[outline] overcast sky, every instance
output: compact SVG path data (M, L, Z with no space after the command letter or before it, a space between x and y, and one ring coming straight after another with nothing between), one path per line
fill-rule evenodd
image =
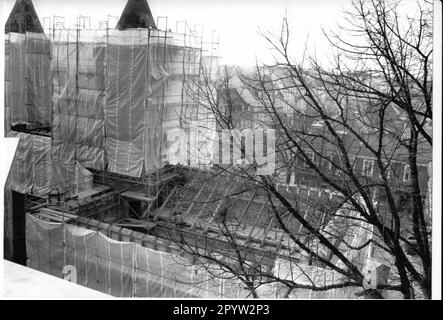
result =
M261 61L270 62L271 57L269 47L258 32L259 28L278 32L281 25L282 18L287 10L287 14L290 21L292 33L292 51L296 57L302 53L307 35L309 34L309 48L311 52L315 52L322 58L329 48L322 34L322 26L327 29L333 28L336 23L343 19L343 8L349 7L351 0L222 0L148 0L152 12L155 18L159 16L168 16L168 28L175 29L176 21L186 20L188 25L203 24L207 33L214 29L218 31L220 44L219 49L219 55L223 58L222 63L238 65L254 65L256 57ZM97 27L100 20L107 20L107 14L119 17L125 5L128 0L33 0L34 6L43 24L43 17L64 16L66 20L66 27L73 27L78 15L90 16L92 21L92 27ZM0 0L4 5L3 16L4 22L16 0Z

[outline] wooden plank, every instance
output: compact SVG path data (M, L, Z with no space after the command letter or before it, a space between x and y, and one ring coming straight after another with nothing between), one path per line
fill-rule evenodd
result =
M85 198L97 196L107 191L111 190L111 187L103 185L94 185L93 187L89 189L78 193L68 197L67 196L65 200L76 199L83 199Z
M41 203L43 204L36 205L32 207L29 208L30 211L34 211L47 206L47 203Z
M139 223L121 222L113 224L115 225L126 228L132 228L130 227L137 228L143 228L147 230L149 230L153 229L156 225L157 224L149 222Z
M42 208L41 207L40 212L44 212L51 215L56 216L62 216L67 217L73 219L75 219L79 217L76 215L61 211L54 210L49 208Z
M144 194L138 192L132 191L126 191L121 194L121 196L131 199L136 200L147 202L150 202L155 200L155 198L153 197L148 197Z
M169 221L172 219L174 211L173 208L165 207L161 211L160 210L156 216L156 221L160 219L161 220L165 221Z
M133 218L128 217L121 219L122 222L135 223L142 223L145 221L136 219Z
M176 172L172 172L162 176L161 178L163 179L160 180L156 182L159 184L163 184L165 182L172 180L176 178L178 178L178 174Z
M44 212L38 212L40 213L36 213L36 216L41 219L42 218L48 219L51 222L58 222L56 223L66 222L72 220L72 218L59 216L52 215Z
M40 219L42 218L50 220L54 219L54 217L50 215L43 212L40 212L34 215L36 216Z

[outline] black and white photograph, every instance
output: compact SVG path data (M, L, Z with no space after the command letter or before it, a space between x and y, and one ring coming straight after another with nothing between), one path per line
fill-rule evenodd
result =
M267 300L441 300L441 31L442 3L437 0L224 0L0 0L4 38L0 39L1 127L1 209L2 299L55 300L142 300L160 299L175 302L164 315L194 315L202 319L212 314L273 316ZM197 307L199 300L218 302L217 308ZM193 308L179 303L193 301Z

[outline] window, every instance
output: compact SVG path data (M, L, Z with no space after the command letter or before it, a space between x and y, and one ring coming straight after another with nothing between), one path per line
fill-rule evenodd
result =
M403 177L403 181L406 182L410 182L411 180L411 174L410 165L405 165L404 173Z
M295 172L292 172L290 176L289 184L290 186L294 186L295 184Z
M314 162L314 156L315 158L314 152L310 151L306 151L305 153L308 158L313 162ZM309 163L306 161L305 160L303 166L305 167L309 167Z
M349 160L352 165L352 169L355 174L357 171L358 165L357 167L358 163L358 158L356 157L349 157Z
M363 159L363 163L362 174L363 176L372 177L373 174L374 162L373 160L369 160L365 159L364 161Z
M332 163L334 158L334 154L328 152L322 161L323 163L323 167L329 171L333 170L332 169Z

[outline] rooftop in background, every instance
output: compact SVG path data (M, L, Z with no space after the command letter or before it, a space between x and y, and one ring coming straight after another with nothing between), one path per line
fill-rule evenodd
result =
M9 32L20 33L31 32L40 33L44 33L43 29L35 9L31 0L17 0L9 16L5 26L5 33L11 33Z

